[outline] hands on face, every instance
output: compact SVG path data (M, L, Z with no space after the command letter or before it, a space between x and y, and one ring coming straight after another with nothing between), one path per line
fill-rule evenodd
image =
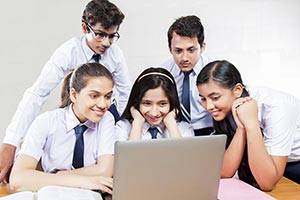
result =
M235 121L238 127L243 129L248 126L252 124L254 122L256 123L258 120L258 109L256 100L250 97L241 97L243 98L239 98L234 101L232 107L232 113Z

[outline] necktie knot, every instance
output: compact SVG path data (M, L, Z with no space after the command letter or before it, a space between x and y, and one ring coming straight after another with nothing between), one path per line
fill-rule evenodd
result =
M76 137L76 139L73 156L73 160L72 164L74 168L80 168L84 166L84 140L83 135L84 131L88 128L84 125L79 125L74 128Z
M76 138L80 137L80 135L82 135L87 128L85 125L78 125L73 129L75 130Z
M101 60L101 55L99 54L95 54L91 57L93 58L95 62L99 63L100 58Z
M152 138L153 139L157 139L157 135L159 131L158 130L156 127L151 127L148 129L151 134Z

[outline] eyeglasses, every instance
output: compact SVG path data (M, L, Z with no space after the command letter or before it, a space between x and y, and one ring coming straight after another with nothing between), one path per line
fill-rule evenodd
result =
M119 33L117 32L112 34L108 34L104 32L99 30L95 31L91 26L89 23L86 23L89 29L94 33L95 37L96 40L101 42L107 38L108 38L109 42L113 43L117 41L120 37Z

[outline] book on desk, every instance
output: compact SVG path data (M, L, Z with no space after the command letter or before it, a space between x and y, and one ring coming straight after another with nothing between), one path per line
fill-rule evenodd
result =
M67 187L59 186L45 186L35 192L31 191L25 191L14 193L4 197L0 198L0 200L54 200L52 199L59 200L66 200L70 199L75 200L102 200L101 194L99 192L95 192L90 190L84 189Z

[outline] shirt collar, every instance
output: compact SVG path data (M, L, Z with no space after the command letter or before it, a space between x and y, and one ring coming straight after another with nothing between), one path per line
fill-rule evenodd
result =
M67 133L68 133L72 130L78 125L81 124L80 122L75 115L73 111L72 106L74 104L70 104L69 106L65 108L66 110L66 121ZM95 129L96 125L96 123L92 122L89 120L88 120L84 123L82 124L86 125L86 126L91 129Z
M142 135L146 135L148 131L149 128L151 127L149 123L145 122L144 123L142 130ZM154 126L159 130L159 134L162 135L165 131L166 128L164 124L162 123L161 122L158 126Z
M86 37L84 35L81 40L82 48L84 52L84 53L86 56L88 61L91 61L92 60L92 56L96 53L87 45Z

